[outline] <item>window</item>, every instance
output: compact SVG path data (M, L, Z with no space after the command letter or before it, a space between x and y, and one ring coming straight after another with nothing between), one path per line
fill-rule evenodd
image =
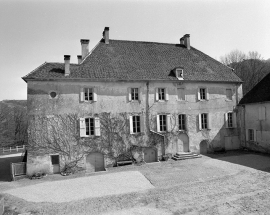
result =
M51 161L52 165L58 165L59 163L59 155L51 155Z
M178 79L179 80L183 80L183 69L176 69L176 76Z
M92 118L85 118L86 131L86 135L90 136L88 135L94 135L94 119Z
M233 127L233 114L234 113L230 112L228 114L228 126L229 128Z
M199 90L200 96L200 100L206 100L206 89L204 88L200 88Z
M236 122L236 113L232 112L227 112L229 113L225 113L225 122L226 128L235 128L237 127Z
M208 114L205 113L201 114L201 128L203 129L207 129L208 128L207 115Z
M138 115L134 115L136 116L130 116L130 133L140 133L141 131L141 119L139 118L142 118Z
M226 89L226 99L228 100L232 100L232 89Z
M91 87L89 88L81 88L80 95L80 101L82 102L97 101L97 96L96 89L95 87Z
M255 133L253 129L248 129L248 140L251 141L255 141L255 134L254 136Z
M180 101L185 101L185 89L183 88L179 88L177 89L178 99Z
M131 88L131 100L139 100L139 89L137 88Z
M80 136L83 137L96 136L100 136L100 119L98 117L92 118L88 117L86 118L80 118Z
M186 116L184 114L180 114L179 117L179 130L186 130Z
M165 100L165 88L158 88L158 100Z
M162 132L167 131L167 122L166 121L167 115L159 115L159 119L160 129L158 129Z

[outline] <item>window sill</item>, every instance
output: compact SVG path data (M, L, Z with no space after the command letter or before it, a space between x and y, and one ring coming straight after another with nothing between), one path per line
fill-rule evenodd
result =
M233 100L225 99L226 102L233 102Z
M206 129L202 129L199 131L208 131L212 130L208 128Z
M208 102L210 100L197 100L200 102Z
M177 100L177 102L187 103L186 102L188 101L186 100Z

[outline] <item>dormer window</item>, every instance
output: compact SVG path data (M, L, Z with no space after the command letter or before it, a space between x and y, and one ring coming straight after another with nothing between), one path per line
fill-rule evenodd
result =
M175 70L175 74L179 81L180 80L184 80L183 75L183 69L182 68L178 68Z

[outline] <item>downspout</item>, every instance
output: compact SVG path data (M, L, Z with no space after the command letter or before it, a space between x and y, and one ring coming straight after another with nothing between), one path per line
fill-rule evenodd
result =
M150 120L149 113L150 115L149 104L149 81L147 81L146 84L146 125L147 135L149 138L150 124Z
M247 143L246 130L246 122L245 118L246 114L245 111L246 113L245 109L245 105L243 105L243 109L244 119L244 135L245 139L244 137L245 143L245 148L247 148L246 143Z

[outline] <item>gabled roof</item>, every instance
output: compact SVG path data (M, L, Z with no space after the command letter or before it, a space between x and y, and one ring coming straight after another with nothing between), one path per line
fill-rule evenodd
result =
M150 42L127 41L119 40L109 40L109 44L105 44L103 38L91 53L79 65L75 64L70 64L70 75L65 77L64 74L64 63L46 63L41 66L22 78L25 80L46 79L87 79L100 81L129 80L178 80L173 73L173 69L181 66L184 70L184 80L195 81L242 82L240 78L228 67L196 49L192 47L188 50L185 46L178 44L170 44Z
M267 75L253 88L243 97L239 103L240 104L258 103L262 102L266 102L270 101L270 73Z

